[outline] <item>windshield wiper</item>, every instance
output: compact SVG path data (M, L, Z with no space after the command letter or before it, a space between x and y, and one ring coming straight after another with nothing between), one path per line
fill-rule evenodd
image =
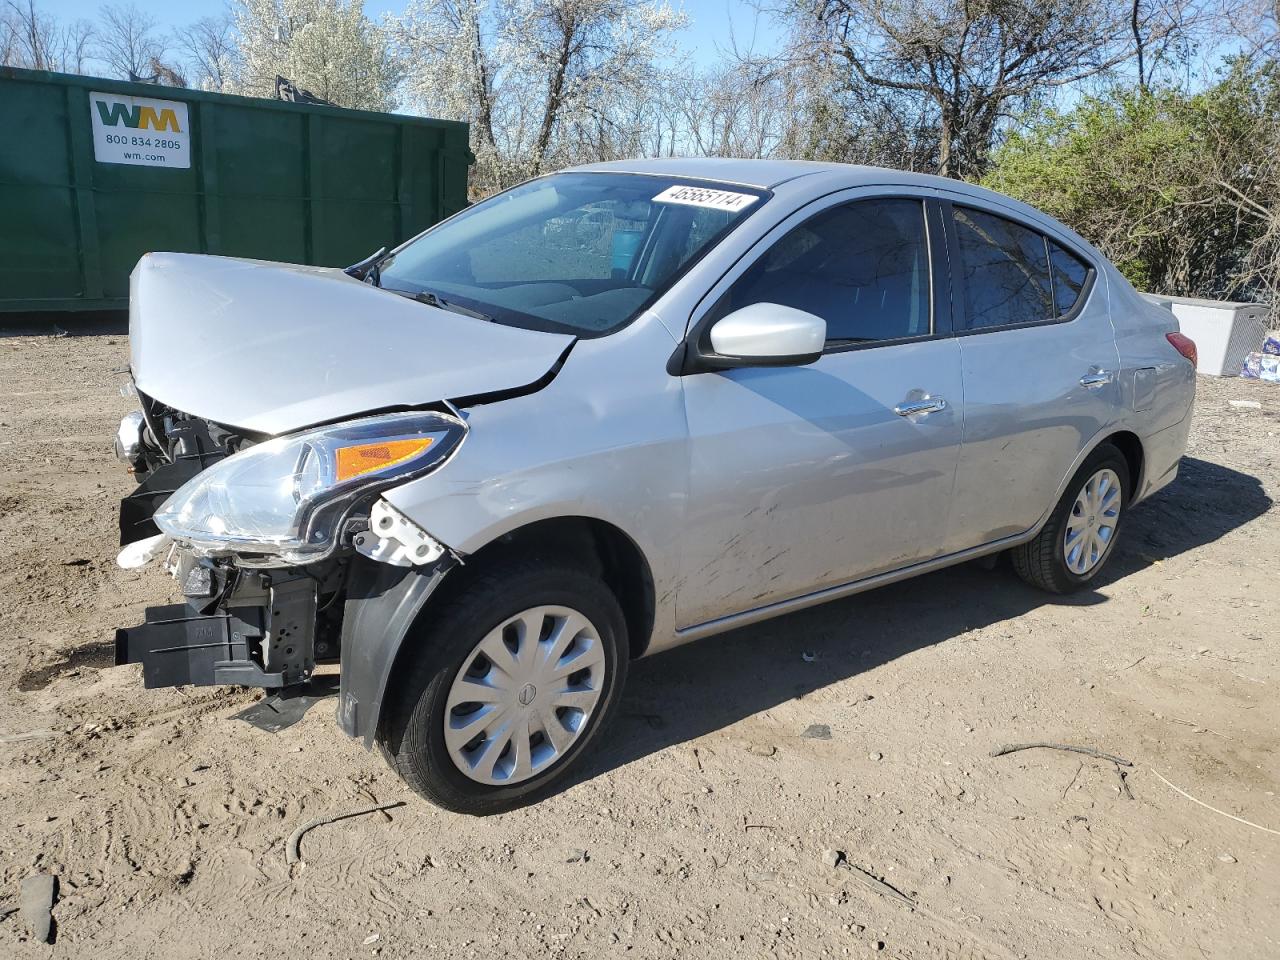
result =
M404 291L395 291L418 302L483 321L494 322L494 318L481 312L472 310L450 301L429 290L422 290L415 293Z

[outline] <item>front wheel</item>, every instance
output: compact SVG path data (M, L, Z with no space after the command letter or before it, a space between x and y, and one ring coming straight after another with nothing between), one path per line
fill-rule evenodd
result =
M410 637L418 653L394 691L378 740L390 763L413 789L439 806L457 812L479 815L501 812L536 801L555 790L615 710L627 668L625 621L614 595L598 578L571 566L531 561L505 565L477 578L427 616L429 623Z
M1021 578L1033 585L1054 593L1069 593L1083 588L1096 577L1111 555L1128 505L1130 478L1127 462L1119 450L1109 444L1102 444L1090 455L1072 480L1044 527L1035 538L1011 551L1014 568Z

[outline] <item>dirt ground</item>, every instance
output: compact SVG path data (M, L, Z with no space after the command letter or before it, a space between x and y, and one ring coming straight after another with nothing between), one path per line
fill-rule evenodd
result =
M304 957L715 957L1280 958L1280 720L1280 510L1280 386L1201 378L1190 451L1178 483L1132 513L1122 544L1095 591L1053 599L1021 584L1007 569L958 568L676 650L635 665L619 723L573 786L535 807L484 820L447 815L412 796L377 758L337 732L331 697L275 735L235 718L258 694L224 689L142 690L138 667L112 667L112 632L175 593L160 571L126 572L114 566L117 500L131 485L108 449L116 420L132 406L116 389L128 348L121 328L76 326L65 338L0 331L0 618L7 656L0 692L0 957L189 958ZM28 943L16 907L19 880L37 870L58 875L55 946ZM286 866L285 838L308 818L365 807L373 798L402 808L319 827L304 837L302 869ZM1028 740L1088 745L1133 761L1128 770L1082 755L1038 749L992 758L993 747ZM912 908L865 879L877 877L915 902ZM1171 784L1220 811L1270 829L1257 829L1192 802ZM827 849L843 851L848 865L828 866ZM1229 399L1260 401L1261 409L1231 407Z

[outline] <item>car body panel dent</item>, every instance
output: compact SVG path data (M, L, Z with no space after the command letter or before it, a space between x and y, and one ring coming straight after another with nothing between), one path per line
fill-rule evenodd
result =
M690 502L684 525L684 588L678 603L681 627L932 558L942 551L939 533L945 529L961 440L960 357L957 340L946 338L829 353L805 368L747 368L685 377L691 457ZM902 416L894 407L927 396L952 399L947 408L926 415Z

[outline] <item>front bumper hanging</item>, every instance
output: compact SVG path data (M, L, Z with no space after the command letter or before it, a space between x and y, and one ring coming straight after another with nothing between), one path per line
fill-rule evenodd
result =
M144 624L116 631L116 664L141 663L145 689L183 685L242 685L273 689L307 681L314 670L317 581L306 574L271 578L264 574L251 576L211 613L200 612L197 602L146 608Z

